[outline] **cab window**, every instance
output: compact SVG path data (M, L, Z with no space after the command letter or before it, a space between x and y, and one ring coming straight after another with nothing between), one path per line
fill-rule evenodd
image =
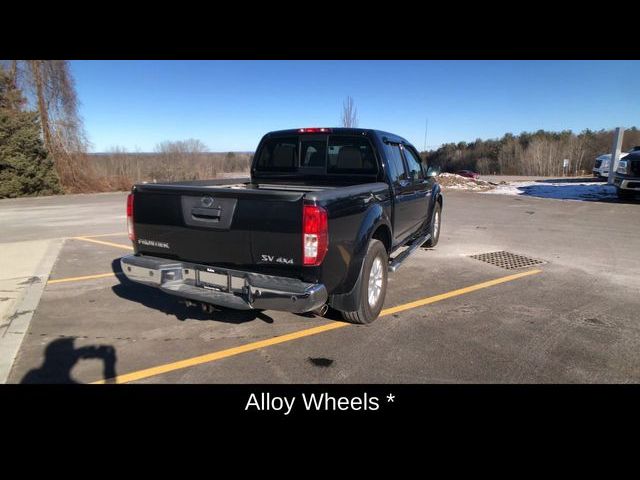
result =
M418 181L424 179L424 175L421 164L420 160L410 147L403 146L403 150L404 154L406 160L409 173L409 178L413 181Z
M385 144L386 156L388 163L389 174L390 178L393 183L398 183L408 178L405 168L400 150L400 146L397 144Z

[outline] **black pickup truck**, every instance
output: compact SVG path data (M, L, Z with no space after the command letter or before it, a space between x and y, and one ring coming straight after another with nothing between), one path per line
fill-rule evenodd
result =
M635 147L629 154L619 161L617 171L613 173L614 177L613 183L616 188L618 198L623 199L630 199L637 195L640 195L640 147Z
M443 197L432 171L424 166L415 148L402 137L378 130L346 128L303 128L268 133L261 140L253 160L250 179L200 181L135 185L127 201L128 226L135 253L121 259L122 271L130 280L159 288L164 292L184 298L188 304L199 304L207 311L219 306L237 309L266 309L324 314L329 306L341 312L346 320L356 323L371 323L379 314L385 299L388 271L394 272L406 258L421 245L435 246L439 238Z

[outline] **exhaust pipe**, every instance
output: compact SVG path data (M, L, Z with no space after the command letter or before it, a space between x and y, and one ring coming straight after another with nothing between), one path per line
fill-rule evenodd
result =
M203 313L212 314L216 311L216 308L214 306L214 305L206 303L200 303L201 308Z
M325 304L314 310L312 310L312 313L318 316L323 317L325 316L329 308L330 307L326 304Z
M216 308L214 305L202 302L199 302L186 299L183 299L178 302L183 304L187 307L200 307L202 312L205 313L211 314L215 312Z

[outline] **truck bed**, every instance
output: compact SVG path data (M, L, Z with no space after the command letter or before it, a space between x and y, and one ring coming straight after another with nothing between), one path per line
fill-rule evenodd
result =
M135 185L135 197L134 220L136 235L135 247L137 253L184 261L234 268L270 267L259 271L267 271L274 268L286 271L302 264L302 210L305 197L311 195L314 199L348 197L370 188L366 185L357 185L346 187L281 183L253 183L236 179L207 181L143 184ZM386 188L386 184L368 184L381 188Z

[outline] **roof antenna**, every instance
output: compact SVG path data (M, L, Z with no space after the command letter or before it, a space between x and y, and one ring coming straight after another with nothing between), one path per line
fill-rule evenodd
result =
M424 142L423 151L427 152L426 151L427 134L428 128L428 116L426 119L425 127L425 131Z

